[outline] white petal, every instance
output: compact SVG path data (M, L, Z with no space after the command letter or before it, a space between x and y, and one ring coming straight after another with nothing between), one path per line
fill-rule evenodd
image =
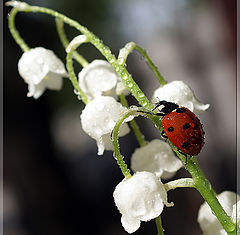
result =
M127 109L118 102L113 98L108 96L101 96L88 103L82 112L81 117L80 115L83 130L90 136L97 141L98 149L98 154L101 155L103 154L105 143L104 145L104 140L110 139L110 135L116 123L120 117ZM127 134L130 129L123 127L122 134ZM109 144L106 145L109 146Z
M122 80L121 79L118 75L113 68L111 64L104 60L94 60L94 61L89 64L89 65L82 69L78 76L79 78L79 84L84 93L87 95L90 100L91 100L99 96L104 95L104 93L107 93L107 95L111 95L115 91L113 90L116 86L118 81Z
M45 85L48 89L55 90L60 90L62 86L62 80L61 76L60 76L57 74L53 73L49 73L45 79L44 81Z
M140 221L141 222L139 218L131 217L127 217L123 215L121 218L121 221L122 225L124 228L128 233L132 233L139 229L140 225Z
M228 235L222 227L220 223L212 212L210 208L206 202L204 202L201 206L198 213L198 219L197 219L203 232L210 235L213 234ZM232 213L233 206L236 202L236 200L240 200L240 196L233 192L227 191L225 191L220 194L217 197L219 201L228 215L230 216Z
M137 148L133 154L131 160L131 167L133 171L147 171L151 172L155 174L159 177L163 175L164 172L173 173L174 173L182 167L182 163L181 162L175 155L169 145L165 142L161 140L157 139L150 141L146 146L139 148ZM168 178L169 174L165 174L165 177Z
M138 229L140 225L140 221L147 221L155 218L160 215L163 209L164 205L169 205L167 202L167 194L165 189L163 185L159 179L153 174L149 172L137 172L129 179L125 179L117 185L113 194L115 203L119 210L122 215L122 224L125 230L130 233L134 232Z
M40 97L42 95L46 88L45 87L44 82L41 82L37 85L29 84L28 87L29 92L27 93L27 97L32 97L36 99Z
M41 47L37 47L32 49L31 49L23 54L18 63L18 69L21 76L22 76L26 83L31 84L38 84L47 76L49 72L52 72L58 74L62 77L67 75L65 70L64 65L56 56L53 51Z
M157 89L154 93L152 100L153 103L156 103L160 100L165 100L171 102L177 103L180 106L182 106L186 107L193 112L199 111L198 112L207 110L208 109L210 105L208 104L205 105L199 102L196 98L193 92L189 86L183 82L181 81L173 81Z

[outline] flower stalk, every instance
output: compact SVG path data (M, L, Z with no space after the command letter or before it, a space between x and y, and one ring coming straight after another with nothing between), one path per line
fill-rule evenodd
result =
M74 50L70 50L70 51L71 52L67 53L66 62L66 66L71 80L72 84L76 90L82 101L83 101L86 105L89 101L87 97L81 89L78 83L77 78L74 71L72 62L72 58Z
M145 146L147 143L136 121L134 120L136 119L134 119L130 121L130 125L135 135L138 142L141 147ZM125 96L122 94L121 93L120 98L121 104L125 107L127 107L128 109L129 106Z
M31 49L29 47L21 37L19 33L16 28L15 24L15 20L16 14L17 14L19 10L16 8L14 8L10 11L8 21L8 26L11 34L14 39L18 45L19 45L23 52L25 52L29 50Z
M64 48L68 48L67 47L69 44L69 42L65 34L64 29L64 25L63 21L60 20L56 18L56 28L60 39ZM86 67L88 65L88 61L82 56L77 52L75 51L73 51L73 57L82 67Z

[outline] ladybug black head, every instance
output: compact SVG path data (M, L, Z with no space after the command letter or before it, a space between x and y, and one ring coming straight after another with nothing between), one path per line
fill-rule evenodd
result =
M168 101L163 100L158 102L157 101L155 108L151 111L153 111L159 107L162 106L164 107L160 109L160 112L164 114L165 115L169 114L169 113L178 108L179 108L179 105L176 104L172 102L168 102Z

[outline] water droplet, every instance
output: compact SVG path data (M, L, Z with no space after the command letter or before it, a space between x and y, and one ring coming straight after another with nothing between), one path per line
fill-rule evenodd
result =
M133 87L133 83L128 83L128 87L132 88Z
M114 63L114 61L116 60L112 59L111 58L110 63Z
M115 152L113 152L113 155L114 159L118 160L117 159Z
M144 102L142 105L144 108L147 104L147 102Z
M119 67L116 67L116 68L117 73L120 69Z
M123 80L127 80L128 78L127 74L124 74L122 78Z
M74 91L74 94L78 95L79 94L77 90L77 89L72 90Z
M79 94L77 97L78 100L82 100L81 96Z
M123 65L124 63L124 59L123 58L119 58L118 60L120 65Z

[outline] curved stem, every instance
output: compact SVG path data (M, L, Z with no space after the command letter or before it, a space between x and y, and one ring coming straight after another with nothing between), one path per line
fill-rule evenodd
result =
M143 108L139 108L137 107L135 108L131 108L122 115L116 123L112 134L112 139L114 150L115 156L118 164L123 174L127 179L131 177L131 175L128 169L126 164L123 159L123 157L120 152L119 147L118 139L119 129L121 125L124 121L127 118L132 115L135 117L140 115L145 116L146 116L143 112L142 114Z
M31 49L29 47L21 37L15 26L15 20L16 14L17 14L19 10L16 8L14 8L10 11L8 21L8 26L12 36L18 45L19 45L23 52L26 52L27 51Z
M136 121L134 120L136 119L134 119L130 121L130 125L136 137L138 142L141 147L145 146L148 143L145 140L144 136L141 131ZM120 96L120 101L122 105L128 108L129 106L127 101L124 95L122 93Z
M69 44L69 42L65 34L64 29L64 25L63 21L60 20L56 18L56 26L58 34L63 46L65 47L63 48L67 48L67 47ZM75 50L73 53L73 57L82 67L86 67L88 65L88 61L82 56L77 52Z
M79 85L75 74L74 71L72 63L72 56L73 50L72 50L68 53L67 54L66 61L66 65L69 75L71 79L71 81L74 87L80 96L83 102L86 104L89 102L88 99L84 93L81 89Z
M118 164L125 178L127 179L131 177L130 171L128 170L127 165L124 161L119 149L118 137L119 129L123 121L131 115L135 114L137 112L133 110L129 110L123 115L122 115L115 125L114 130L113 128L112 140L114 149L114 153Z
M119 53L118 60L120 64L125 64L126 61L128 56L134 49L140 53L145 59L148 64L158 79L161 85L165 85L167 83L163 77L158 70L157 66L154 64L150 58L147 53L144 49L137 45L133 42L130 42L126 44L124 48L121 49Z
M144 49L137 45L136 44L135 48L145 59L148 64L158 79L160 84L163 85L165 85L167 83L163 77L158 70L157 66L154 64L150 58L147 53Z

